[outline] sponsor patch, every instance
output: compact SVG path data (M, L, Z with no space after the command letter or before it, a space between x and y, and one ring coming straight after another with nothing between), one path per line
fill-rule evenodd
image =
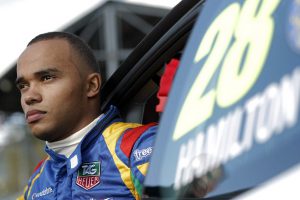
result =
M83 163L80 167L78 171L78 173L76 183L79 186L85 189L85 190L89 190L94 187L100 183L100 162L92 162L90 163Z
M31 199L33 200L37 198L38 198L51 194L53 191L54 190L50 187L46 187L48 188L44 188L41 192L35 193L32 194L32 198Z
M136 161L139 161L146 157L149 157L147 156L151 155L152 151L152 147L147 147L149 148L138 150L140 149L135 150L133 153Z

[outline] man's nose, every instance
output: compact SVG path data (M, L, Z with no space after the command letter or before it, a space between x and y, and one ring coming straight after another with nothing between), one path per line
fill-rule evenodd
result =
M28 105L30 105L41 102L42 100L42 96L36 87L31 87L25 92L27 93L23 94L24 102Z

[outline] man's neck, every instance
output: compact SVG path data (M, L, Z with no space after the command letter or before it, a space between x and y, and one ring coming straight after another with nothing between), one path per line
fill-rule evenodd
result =
M88 132L96 125L98 120L100 119L101 115L95 119L89 124L80 130L66 138L62 140L53 142L47 142L46 140L46 145L51 149L54 151L59 154L64 155L68 158L70 157L70 156L74 151L78 145Z

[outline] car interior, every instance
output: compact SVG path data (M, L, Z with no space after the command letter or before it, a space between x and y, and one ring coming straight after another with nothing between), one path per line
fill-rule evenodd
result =
M102 88L102 94L101 107L104 112L112 103L120 109L121 114L125 121L140 123L158 122L160 117L160 113L156 111L156 107L159 103L157 95L160 85L160 80L168 63L175 58L179 59L181 55L198 14L202 7L204 1L182 1L179 5L174 8L154 29L135 49L106 83Z

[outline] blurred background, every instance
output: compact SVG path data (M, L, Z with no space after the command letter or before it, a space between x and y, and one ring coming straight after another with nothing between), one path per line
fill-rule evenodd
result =
M0 23L1 27L0 38L0 146L0 199L6 200L14 199L21 194L28 179L37 163L47 155L44 152L44 142L38 140L32 137L26 125L19 101L19 94L15 86L16 72L15 73L16 60L27 44L33 37L41 33L51 31L64 31L71 32L79 36L84 40L92 47L101 67L104 79L108 79L110 75L114 72L146 34L150 32L157 22L167 14L169 10L177 4L180 0L150 0L146 1L132 0L79 0L75 1L67 0L0 0Z

